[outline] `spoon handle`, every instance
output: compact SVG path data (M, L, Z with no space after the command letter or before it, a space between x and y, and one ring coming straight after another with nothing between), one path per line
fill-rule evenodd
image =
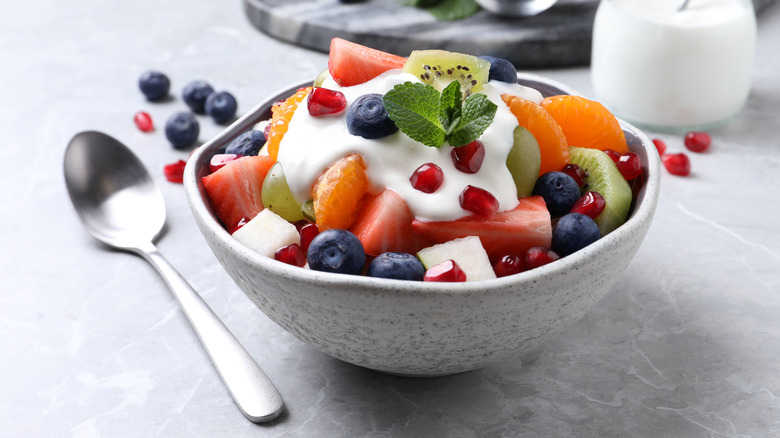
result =
M272 421L280 415L283 407L283 402L278 391L259 366L200 296L162 255L152 243L147 247L137 249L140 255L152 264L168 285L194 328L233 398L244 415L253 423L262 423Z

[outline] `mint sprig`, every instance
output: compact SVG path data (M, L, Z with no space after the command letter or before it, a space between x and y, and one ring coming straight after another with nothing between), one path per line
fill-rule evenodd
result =
M463 101L459 82L453 81L440 93L431 85L419 83L407 82L395 86L383 96L383 102L389 116L404 133L414 140L431 147L439 147L446 141L451 145L456 147L465 145L477 139L491 123L498 107L482 94L472 94Z

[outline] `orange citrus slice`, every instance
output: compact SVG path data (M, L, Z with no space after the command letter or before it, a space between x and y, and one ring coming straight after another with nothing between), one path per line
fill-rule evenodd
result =
M580 96L570 95L547 96L540 105L547 110L561 127L567 139L569 145L586 148L593 148L602 150L611 149L622 154L628 151L625 135L615 116L600 103Z
M349 229L356 219L361 207L361 200L368 191L369 185L365 163L360 155L354 154L339 160L318 177L312 189L312 195L314 206L316 222L320 231L332 228Z
M519 124L531 132L539 145L541 158L540 175L550 171L560 171L569 161L569 149L567 139L561 127L549 113L541 106L532 101L514 95L504 94L502 98L516 118Z
M278 155L279 143L287 131L293 114L299 105L312 89L310 87L300 89L281 103L272 107L272 116L270 129L266 147L269 156L276 160Z

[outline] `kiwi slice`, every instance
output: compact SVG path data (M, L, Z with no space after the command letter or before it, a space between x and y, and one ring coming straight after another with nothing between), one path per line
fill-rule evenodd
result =
M316 216L314 208L314 203L312 199L305 200L301 208L303 218L313 223L316 223Z
M541 159L538 143L532 133L522 126L517 126L513 132L514 138L514 144L507 157L506 164L511 174L516 185L517 193L517 197L529 196L539 175Z
M604 211L595 219L600 231L603 236L614 230L625 222L632 202L632 190L617 168L613 160L601 150L596 149L582 148L570 146L570 163L576 164L583 168L588 174L583 187L583 192L590 191L596 191L604 197L606 204Z
M403 67L403 71L415 75L424 83L428 84L441 91L453 81L459 81L464 98L471 94L479 91L489 79L490 62L474 56L460 53L441 50L418 50L411 53Z

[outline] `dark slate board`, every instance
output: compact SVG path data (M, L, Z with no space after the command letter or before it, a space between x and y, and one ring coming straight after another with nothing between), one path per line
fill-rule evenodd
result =
M536 16L524 18L505 18L481 11L470 17L457 21L438 21L425 10L399 5L398 0L370 0L359 3L343 4L336 0L243 0L245 12L252 24L260 30L278 39L322 52L327 52L331 38L338 37L403 56L416 49L442 49L477 55L492 55L509 59L519 69L545 68L588 65L590 61L592 25L599 0L560 0L551 8ZM754 0L757 11L776 0Z

